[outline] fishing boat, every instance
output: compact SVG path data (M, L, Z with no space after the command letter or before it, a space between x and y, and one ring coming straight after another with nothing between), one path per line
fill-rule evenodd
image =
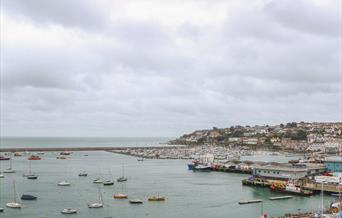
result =
M114 185L114 181L112 180L105 180L107 181L103 181L103 185L108 186Z
M148 197L148 201L165 201L165 197L163 197L158 195L156 196L152 196Z
M91 203L93 204L88 204L88 208L102 208L103 206L103 201L102 194L100 189L99 187L98 192L99 202Z
M119 194L115 194L114 193L113 198L118 199L127 199L128 197L128 195L127 194L117 193Z
M0 156L0 161L3 161L10 160L10 157L8 157Z
M22 205L21 204L17 202L17 195L15 185L15 181L13 181L13 202L10 202L6 203L6 207L16 209L21 209L22 207Z
M100 184L98 183L103 183L103 180L100 178L95 178L97 179L93 180L93 183Z
M69 208L65 208L67 209L64 209L60 212L63 214L76 214L77 212L77 210L75 209Z
M56 185L61 186L70 186L71 184L65 180L60 182Z
M88 173L87 175L87 172L83 171L84 172L80 172L78 175L78 176L83 177L87 177Z
M28 157L28 160L41 160L41 157L40 157L36 155L30 155L32 156Z
M21 197L21 200L37 200L37 197L32 195L27 194L23 194Z
M272 191L285 193L299 195L303 196L307 196L308 197L313 195L314 194L312 191L303 189L300 187L291 182L286 183L288 184L279 183L275 183L271 184L270 189Z
M129 200L129 203L132 204L141 204L144 202L142 200L138 199L133 199Z

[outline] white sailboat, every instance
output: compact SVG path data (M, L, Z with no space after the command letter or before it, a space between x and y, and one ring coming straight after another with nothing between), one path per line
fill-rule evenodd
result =
M99 187L98 192L99 202L91 203L93 204L88 204L88 208L102 208L103 206L103 201L102 194L100 189Z
M56 185L61 186L70 186L71 184L71 183L65 180L64 180L60 182Z
M122 165L122 176L117 179L117 182L123 182L127 181L127 179L124 175L124 165Z
M29 169L28 173L24 173L23 176L28 178L29 179L37 179L38 177L38 176L32 173L31 170L31 160L29 160Z
M67 209L64 209L60 212L63 214L76 214L77 212L77 210L75 209L69 208L65 208Z
M15 173L15 170L12 169L12 158L10 158L10 167L4 170L3 173Z
M22 205L21 204L17 202L17 195L15 187L15 183L13 180L13 191L14 193L13 198L13 202L10 202L6 203L6 207L16 209L21 209L22 207Z

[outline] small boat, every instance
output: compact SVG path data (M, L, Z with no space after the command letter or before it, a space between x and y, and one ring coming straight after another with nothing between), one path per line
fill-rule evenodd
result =
M17 152L15 152L14 155L15 157L19 157L23 155L22 154Z
M196 171L208 172L211 171L212 167L211 169L211 166L199 164L199 165L194 166L193 170Z
M0 161L3 161L10 160L10 157L8 157L0 156Z
M12 160L10 157L9 161L10 159L10 167L4 170L3 173L15 173L15 170L12 169Z
M94 180L93 179L93 183L100 184L98 183L103 183L103 180L99 178L98 178Z
M103 185L107 186L114 185L114 181L110 180L106 180L108 181L104 181L103 184Z
M142 157L140 158L138 158L137 161L144 161L144 158Z
M81 177L86 177L88 174L85 172L81 172L77 175Z
M21 200L35 200L38 198L35 196L27 194L23 194L21 197Z
M37 154L42 155L46 154L43 152L37 152Z
M117 181L118 182L123 182L127 181L127 178L122 176L123 177L118 178Z
M32 175L28 175L27 178L28 179L34 180L39 178L38 177L38 176L33 174Z
M5 176L4 175L0 173L0 178L4 178Z
M71 153L72 152L64 151L59 153L61 154L59 155L70 155Z
M113 198L118 199L127 199L128 197L128 195L120 193L113 195Z
M152 196L148 197L148 201L165 201L165 197L163 197L158 195L156 196Z
M66 159L66 157L62 156L57 156L56 159Z
M100 188L98 190L99 202L91 203L93 204L88 204L88 208L102 208L103 206L103 201L102 194Z
M60 212L63 214L76 214L77 212L77 210L75 209L68 208L64 209Z
M41 160L41 158L39 156L35 155L30 155L32 156L28 157L28 160Z
M142 200L138 199L133 199L129 200L129 203L132 204L141 204L144 202Z
M4 208L0 207L0 212L4 212Z
M16 209L21 209L22 205L21 204L17 202L17 194L15 186L15 182L13 179L13 202L10 202L6 203L6 207Z
M117 182L123 182L127 181L127 178L123 175L125 175L124 172L124 165L122 165L122 176L117 179Z
M72 185L68 182L64 180L64 181L59 182L57 185L60 186L68 186Z
M15 173L15 170L11 169L13 168L10 168L6 169L2 172L5 173Z
M21 209L22 207L23 206L19 203L15 202L8 202L10 203L6 203L6 207L16 209Z

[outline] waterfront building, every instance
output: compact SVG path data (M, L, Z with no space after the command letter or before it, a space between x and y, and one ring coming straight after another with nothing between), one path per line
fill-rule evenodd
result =
M342 172L342 158L338 156L336 157L327 157L324 162L325 168L326 166L327 171L334 172Z
M283 180L294 179L298 179L306 177L320 174L320 173L325 171L325 167L322 165L314 164L306 165L308 164L294 166L287 164L283 164L281 165L270 165L260 166L254 167L253 172L253 176L260 177L267 179L278 179Z

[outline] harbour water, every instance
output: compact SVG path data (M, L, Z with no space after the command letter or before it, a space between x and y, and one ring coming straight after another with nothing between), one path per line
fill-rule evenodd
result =
M167 137L0 137L0 148L5 148L18 147L22 148L29 147L35 147L39 148L50 147L105 147L120 147L151 146L166 145L168 141L173 138Z
M5 208L5 212L0 216L8 218L66 217L59 212L64 208L78 208L79 213L71 217L125 217L129 218L140 217L165 217L204 218L208 217L227 218L254 218L259 216L261 209L261 204L238 205L239 200L263 199L265 212L271 217L280 216L289 213L319 210L320 200L319 194L309 198L297 196L291 199L276 201L269 201L268 197L282 195L270 192L267 188L247 187L241 185L241 180L248 175L244 175L216 172L206 173L187 171L187 160L151 160L137 161L138 158L106 152L97 151L95 152L75 152L65 160L56 159L57 153L52 152L42 155L42 160L31 162L32 171L40 176L37 180L29 180L21 175L29 170L28 156L13 157L13 167L17 172L13 174L6 174L4 178L0 179L0 206L13 199L13 181L15 181L18 197L23 193L38 196L38 201L24 201L25 208L18 210ZM98 198L97 191L98 185L91 182L97 177L118 178L122 173L123 164L125 176L129 179L124 185L115 182L114 186L101 186L105 205L104 209L88 209L86 204L95 202ZM125 191L129 198L139 198L145 201L142 205L130 205L127 200L112 199L113 193ZM147 197L154 194L159 194L166 197L166 202L148 202ZM71 187L57 187L58 182L65 179L71 182ZM0 161L1 169L9 167L9 161ZM78 177L78 173L82 171L88 171L88 177ZM334 198L326 196L325 201L326 206Z

